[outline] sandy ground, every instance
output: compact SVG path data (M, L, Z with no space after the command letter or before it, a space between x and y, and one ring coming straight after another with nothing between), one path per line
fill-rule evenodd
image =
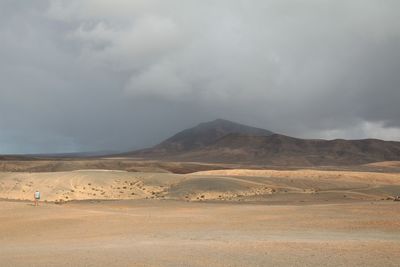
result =
M348 181L365 182L373 184L387 184L389 185L400 184L400 174L398 173L363 172L353 171L343 171L339 170L335 171L325 171L305 169L295 170L264 170L242 169L232 169L228 170L215 170L195 172L193 175L198 175L205 176L203 175L218 176L238 176L261 177L269 177L290 178L294 179L305 178L314 180L319 179L333 179L337 181L350 182Z
M154 197L163 191L164 186L168 185L172 179L175 180L181 176L165 173L132 173L124 171L94 170L80 170L82 171L32 173L16 172L0 173L0 198L4 199L25 200L32 200L35 190L40 190L43 201L65 201L76 200L99 199L142 199Z
M177 174L162 172L132 172L96 169L58 172L0 172L0 266L158 266L390 266L400 266L400 202L393 199L400 194L400 176L398 172L372 172L333 170L259 170L234 169L198 172L190 174ZM42 201L39 207L34 207L31 201L36 188L42 192Z
M17 200L31 200L36 189L41 192L43 201L60 202L75 200L87 200L96 199L105 200L138 199L163 199L193 201L222 201L289 202L320 201L369 200L391 200L400 194L400 173L358 172L340 171L300 170L255 170L233 169L231 170L221 170L197 172L192 174L182 174L120 171L112 170L82 170L63 172L31 173L21 172L0 172L0 199Z
M400 266L400 205L395 202L370 202L337 204L287 205L263 205L228 203L208 203L156 200L131 200L129 201L73 202L63 205L49 203L36 207L27 202L0 201L0 262L3 267L36 266L294 266Z
M400 168L400 161L385 161L383 162L378 162L374 163L366 164L366 166L379 167L396 168Z

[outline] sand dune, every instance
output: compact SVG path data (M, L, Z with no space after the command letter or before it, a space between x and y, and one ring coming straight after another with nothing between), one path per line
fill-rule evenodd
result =
M382 162L378 162L367 164L365 165L367 166L376 167L393 168L400 168L400 161L384 161Z
M156 184L148 183L144 184L144 180L149 179L156 175L142 173L131 173L118 171L100 170L82 170L80 171L50 173L0 173L0 198L24 200L31 200L35 190L40 190L43 200L48 201L64 201L75 200L98 199L106 200L107 199L135 199L150 198L161 195L164 186L162 182ZM165 178L164 182L168 182L169 173L162 176Z
M387 184L400 184L400 175L396 173L387 173L367 172L345 171L330 171L310 170L306 169L302 170L291 170L287 171L283 170L264 170L242 169L231 169L227 170L221 170L201 171L192 174L195 175L202 175L200 176L209 175L214 176L218 175L223 176L237 176L260 177L268 177L291 178L299 178L303 177L309 179L331 179L349 181L355 181L372 183Z
M400 175L391 173L352 172L305 170L289 171L233 169L235 170L223 170L199 172L191 174L152 173L132 172L108 170L83 170L66 172L36 173L0 173L0 198L4 199L27 200L32 200L34 191L39 190L42 194L42 201L51 201L62 202L74 200L87 200L91 199L104 200L133 199L167 199L193 201L284 201L292 202L307 201L368 200L376 200L391 199L400 194Z

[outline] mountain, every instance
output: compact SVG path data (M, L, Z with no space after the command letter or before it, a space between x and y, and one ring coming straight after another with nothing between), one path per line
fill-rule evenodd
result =
M244 125L225 120L219 119L211 122L202 123L195 127L180 132L152 148L136 151L124 154L128 156L185 161L220 162L273 165L311 166L332 165L354 165L381 161L400 160L400 142L386 141L376 139L350 140L337 139L335 140L301 139L273 133L267 130Z
M354 165L382 161L400 160L400 142L391 142L374 139L356 140L312 140L300 139L277 134L266 136L255 136L230 134L218 140L213 144L203 149L192 151L179 155L180 159L190 159L194 161L227 162L245 163L250 164L280 165L284 166L288 165L305 166L338 165Z
M160 153L173 153L186 152L206 147L212 144L221 138L229 134L239 134L257 136L268 136L274 133L267 130L244 125L226 120L222 119L218 119L213 121L202 123L192 128L184 130L178 133L152 148L150 151Z

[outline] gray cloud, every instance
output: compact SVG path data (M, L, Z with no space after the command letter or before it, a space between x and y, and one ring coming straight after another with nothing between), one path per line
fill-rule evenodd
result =
M191 126L199 122L221 117L295 136L314 138L359 138L372 137L400 140L400 77L397 72L400 68L400 24L396 15L400 7L398 1L321 0L293 1L286 0L246 1L182 1L176 0L116 1L94 0L40 1L0 1L0 153L51 152L95 150L124 150L151 145L180 129Z

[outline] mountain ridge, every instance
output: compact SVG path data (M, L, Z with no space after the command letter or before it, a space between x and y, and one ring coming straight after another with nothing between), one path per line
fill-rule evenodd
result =
M310 166L333 165L353 165L370 163L379 161L400 160L400 142L375 139L348 140L342 139L325 140L321 139L302 139L275 133L264 129L248 126L225 120L220 119L209 122L203 123L196 126L182 131L151 148L125 153L126 156L184 161L190 161L232 163L246 163L269 165L287 165Z

